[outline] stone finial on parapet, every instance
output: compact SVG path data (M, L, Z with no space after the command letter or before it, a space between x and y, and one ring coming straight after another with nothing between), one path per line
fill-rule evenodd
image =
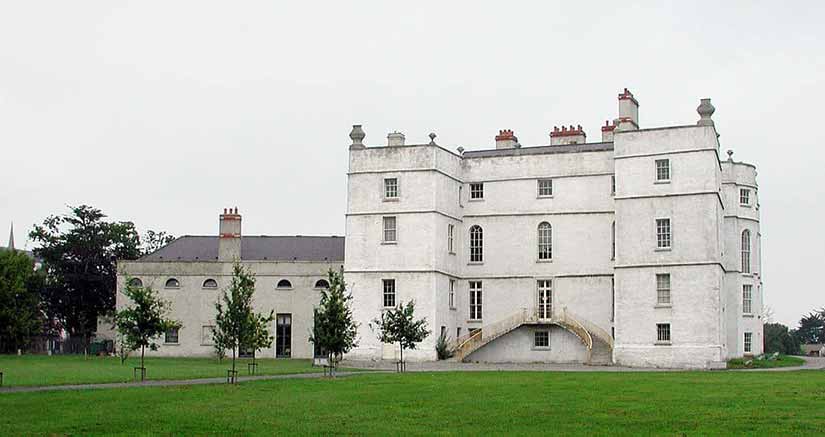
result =
M700 104L697 108L697 112L700 114L700 119L697 123L697 125L704 126L714 126L714 123L711 117L715 111L715 107L711 103L711 98L704 98L700 100Z
M427 136L430 138L430 143L428 144L433 146L436 145L435 140L435 138L438 136L434 133L432 132Z
M362 128L362 125L358 124L359 125L353 125L349 136L352 140L352 144L350 145L350 149L361 149L365 148L363 141L365 137L365 133Z

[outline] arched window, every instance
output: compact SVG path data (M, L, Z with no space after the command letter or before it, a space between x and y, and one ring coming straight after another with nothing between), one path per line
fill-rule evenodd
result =
M280 289L291 289L292 285L290 281L286 279L282 279L277 283L276 287Z
M209 278L204 281L202 285L202 288L209 289L213 289L218 288L217 280Z
M543 222L538 225L538 260L552 260L552 226L547 222Z
M741 238L741 261L742 265L741 269L743 273L751 273L750 246L750 230L743 230Z
M482 228L478 225L474 225L469 229L470 243L470 262L483 262L483 232Z
M141 287L143 286L142 281L138 278L132 278L128 283L129 286L136 287Z
M180 288L180 282L175 278L169 278L166 282L165 284L165 288L169 288L174 289Z
M315 284L315 288L324 289L328 289L329 287L330 286L328 281L324 279L319 279Z

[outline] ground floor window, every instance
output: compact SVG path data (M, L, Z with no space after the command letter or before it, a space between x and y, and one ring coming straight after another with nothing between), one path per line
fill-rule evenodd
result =
M179 328L169 328L165 333L164 339L164 343L171 344L178 344L179 342Z
M747 353L752 353L752 333L750 332L745 332L744 335L744 352Z
M657 342L665 342L669 343L671 340L670 323L661 323L657 325Z
M460 338L461 336L461 327L457 327L456 332L456 339Z
M539 348L549 348L550 344L549 343L549 331L545 330L541 330L539 331L535 331L534 336L534 347Z
M291 358L291 314L276 314L276 358Z
M201 344L204 345L210 346L214 345L214 337L213 335L215 326L211 325L202 326L202 337Z

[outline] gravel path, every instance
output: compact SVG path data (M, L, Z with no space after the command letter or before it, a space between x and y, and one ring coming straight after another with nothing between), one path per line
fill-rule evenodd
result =
M685 369L641 368L634 368L618 366L587 366L579 364L505 363L501 364L485 363L464 363L452 361L440 361L438 362L408 362L406 368L410 372L486 371L581 372L657 372L690 371ZM34 386L0 387L0 393L10 393L122 388L137 387L160 387L217 384L226 384L226 378L203 378L199 379L175 380L149 380L144 382ZM395 363L391 361L346 361L341 362L342 367L361 370L338 371L337 376L342 377L369 374L395 372ZM804 366L763 369L740 369L727 371L748 372L777 372L801 370L825 370L825 357L802 357L805 361ZM320 373L307 373L301 374L246 376L238 376L238 382L286 379L311 379L325 377Z

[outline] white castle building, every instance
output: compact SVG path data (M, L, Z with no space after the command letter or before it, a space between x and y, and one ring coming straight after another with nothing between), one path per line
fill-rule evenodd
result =
M355 359L396 359L398 346L382 344L368 326L384 310L414 299L418 316L426 318L434 334L405 356L417 360L436 360L435 344L440 332L450 338L459 360L494 362L551 362L706 368L719 366L732 357L762 353L762 293L758 195L755 166L720 157L719 137L711 117L715 108L704 98L697 109L701 119L695 124L641 129L637 99L626 89L618 97L618 117L601 128L602 141L588 143L582 126L553 128L549 145L522 146L512 131L500 130L494 149L450 151L436 144L433 133L428 144L407 145L403 133L389 133L386 146L365 147L363 130L357 124L350 133L346 238L328 237L311 237L241 237L238 211L222 215L219 237L184 237L144 259L119 263L120 288L127 275L161 287L163 296L173 301L175 314L184 324L157 353L172 355L207 355L217 290L228 283L234 256L253 268L259 278L256 302L261 310L278 312L276 347L263 355L311 357L313 348L307 341L325 270L343 266L359 327L359 346L348 355Z

